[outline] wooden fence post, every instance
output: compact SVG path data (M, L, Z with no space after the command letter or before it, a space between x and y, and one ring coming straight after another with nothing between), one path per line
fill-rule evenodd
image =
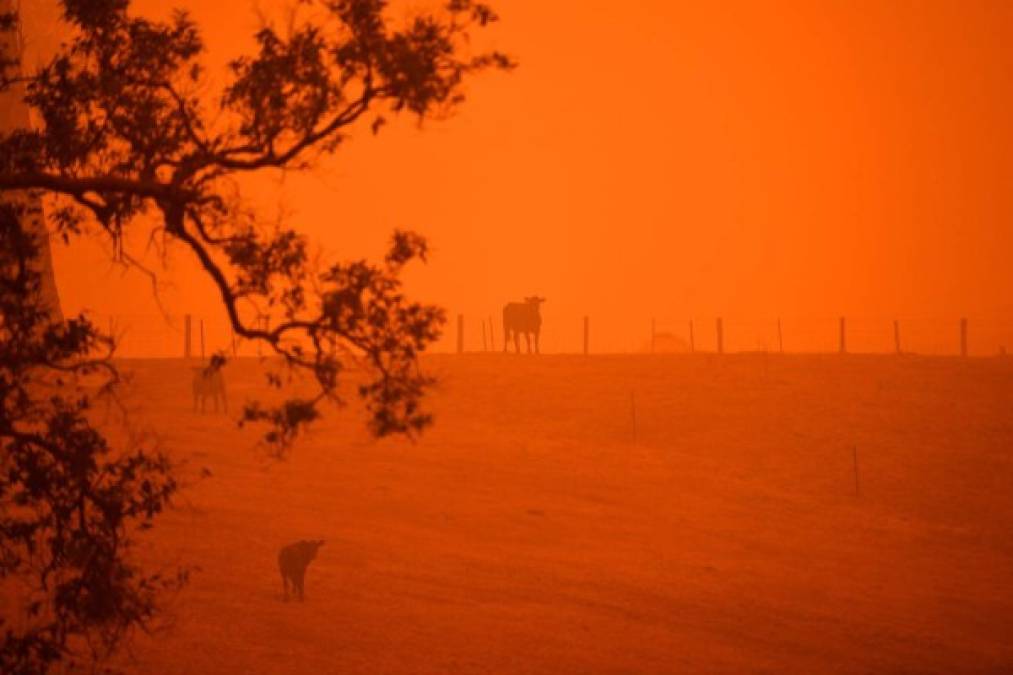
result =
M586 357L589 353L589 317L584 315L583 324L583 353Z
M631 391L631 396L632 432L633 442L635 445L637 442L637 411L636 402L635 391Z
M899 355L902 353L900 336L899 321L895 319L893 323L894 327L894 333L895 353Z
M859 470L857 450L857 446L853 446L853 460L854 472L855 492L856 496L860 496L859 475Z
M459 314L457 324L457 353L462 354L464 350L464 318L462 314Z
M495 351L494 326L492 317L489 317L488 320L489 325L490 345L491 350Z
M690 349L691 353L695 353L695 347L694 326L692 318L689 322L689 327Z
M186 314L184 318L184 358L189 359L191 356L191 314Z
M777 320L778 343L779 345L779 353L783 353L783 336L781 320L779 317Z
M486 325L485 321L482 321L482 336L483 352L488 352L487 333Z
M968 320L966 318L962 318L960 322L960 334L961 356L965 358L968 354L967 329Z
M843 354L847 353L846 338L846 319L842 316L839 321L839 330L840 334L839 339L839 353Z
M717 354L724 354L723 327L723 322L722 318L717 318L716 321L717 349Z

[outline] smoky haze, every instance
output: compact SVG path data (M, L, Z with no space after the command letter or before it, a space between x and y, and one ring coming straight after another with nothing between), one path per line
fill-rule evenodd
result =
M742 327L730 331L740 348L774 348L776 316L797 322L789 341L795 349L835 349L837 316L845 315L867 328L869 350L892 347L892 318L908 319L926 351L955 350L958 318L970 316L986 342L971 345L986 354L1013 340L1006 318L1013 310L1013 271L1003 260L1013 245L1013 201L1007 186L1013 160L1013 130L1008 123L1013 79L1013 6L1000 2L857 3L731 2L716 7L692 2L582 3L579 13L567 4L506 1L496 4L504 20L480 40L513 53L521 68L471 82L469 103L453 118L419 127L404 119L373 138L365 128L316 173L288 175L248 189L267 213L284 212L334 258L380 254L393 227L411 227L429 236L434 251L429 266L410 272L410 292L467 317L469 348L480 348L478 318L496 317L505 303L533 293L546 297L546 350L579 351L582 316L593 318L593 347L604 352L642 349L651 320L685 338L689 318L711 333L717 315ZM65 305L140 324L157 315L146 280L132 272L127 290L103 251L85 255L57 247L57 272ZM245 50L264 13L246 0L180 2L203 26L212 64ZM172 315L192 313L224 328L213 294L181 250L162 275L164 304ZM168 339L144 338L137 326L122 347L128 353L178 351ZM169 7L151 0L137 3L137 11L166 16ZM25 19L47 24L40 4ZM439 347L453 350L455 337L449 333Z
M479 30L485 6L469 0L130 0L131 12L159 20L184 7L205 38L204 78L190 60L186 25L152 31L121 21L125 0L66 0L85 28L66 78L35 78L37 142L0 130L0 187L74 199L105 225L50 241L60 307L93 320L56 325L47 287L39 294L21 210L0 202L0 674L45 671L7 663L101 657L92 670L146 674L291 673L458 675L497 673L1013 673L1013 417L1013 227L1013 1L761 0L728 2L491 0L501 20ZM28 70L69 40L53 0L21 0ZM284 30L290 8L333 14L282 46L228 69L230 59L258 51L252 36L268 21ZM441 5L440 18L419 19L423 34L350 29L411 16ZM454 98L461 72L467 98L451 117L433 113ZM387 104L401 110L376 135L369 126ZM293 168L309 152L318 160L308 171ZM50 223L79 224L50 208Z

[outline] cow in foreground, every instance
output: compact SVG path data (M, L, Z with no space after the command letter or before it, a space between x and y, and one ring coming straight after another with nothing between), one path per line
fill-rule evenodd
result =
M534 352L539 354L539 337L541 324L540 305L544 302L545 298L533 296L525 298L523 303L508 303L503 310L504 352L508 351L509 341L512 333L516 352L520 354L520 346L519 337L522 332L527 342L528 353L532 352L531 337L534 336Z
M227 412L227 401L223 370L225 358L217 354L212 357L208 366L193 369L193 389L194 411L205 412L206 402L209 397L213 399L214 409L217 413L220 399L224 411Z
M306 569L311 561L315 558L320 547L324 544L324 540L303 540L281 548L278 558L279 568L283 580L284 600L288 601L290 584L294 595L300 600L304 600L304 582Z

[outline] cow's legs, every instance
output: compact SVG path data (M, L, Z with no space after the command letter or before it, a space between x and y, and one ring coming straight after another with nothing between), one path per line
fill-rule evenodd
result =
M529 353L530 355L532 351L531 340L531 335L528 331L524 333L525 337L528 355Z
M534 339L535 353L538 354L540 353L539 346L539 331L535 331L534 334Z
M509 331L504 327L503 346L503 352L506 353L508 352L508 347L509 343L510 335Z
M515 346L515 352L519 354L520 353L519 332L515 330L513 333L513 337Z

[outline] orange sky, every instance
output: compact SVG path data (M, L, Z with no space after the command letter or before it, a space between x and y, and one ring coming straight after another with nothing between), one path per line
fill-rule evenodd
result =
M496 315L505 301L533 293L545 296L546 344L550 349L578 349L580 315L591 314L596 348L637 348L653 315L662 327L720 315L748 322L770 317L954 318L965 315L1000 325L1013 315L1013 271L1007 261L1013 248L1013 110L1013 2L988 2L674 2L658 0L571 3L499 0L502 23L481 42L512 52L522 66L512 74L487 74L469 85L470 100L455 118L417 130L408 120L375 138L360 134L314 175L286 177L281 204L334 256L377 255L393 227L414 228L430 236L434 251L429 267L410 275L414 294L470 316ZM156 314L143 278L132 274L128 286L95 255L57 251L58 276L65 306L121 315ZM239 50L257 24L250 0L185 3L204 27L213 60L220 61ZM175 286L163 294L170 311L218 316L214 301L180 249L164 278ZM136 7L163 13L161 0L142 0Z

